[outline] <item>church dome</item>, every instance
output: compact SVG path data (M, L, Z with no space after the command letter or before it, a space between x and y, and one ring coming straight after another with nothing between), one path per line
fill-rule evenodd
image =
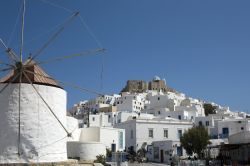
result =
M153 81L157 81L161 80L159 76L154 76Z

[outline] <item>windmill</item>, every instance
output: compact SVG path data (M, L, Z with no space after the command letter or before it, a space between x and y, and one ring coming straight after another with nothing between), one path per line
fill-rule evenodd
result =
M82 91L99 95L103 95L98 92L79 87L79 86L57 80L49 76L39 65L52 62L59 61L69 58L88 55L93 55L99 53L101 53L106 49L100 48L71 55L53 58L46 61L36 61L37 57L53 42L76 17L79 17L80 13L78 12L73 12L51 37L48 40L44 45L28 58L25 61L23 54L25 13L25 0L23 0L22 8L21 35L19 54L15 53L1 38L0 40L1 44L5 49L7 55L10 60L10 63L0 62L1 65L6 67L0 69L1 72L9 71L10 73L0 80L0 105L1 109L0 114L1 119L0 124L0 163L10 162L45 161L61 161L67 159L66 148L66 138L72 136L72 133L66 128L66 93L60 85L67 85ZM54 151L59 153L53 153Z

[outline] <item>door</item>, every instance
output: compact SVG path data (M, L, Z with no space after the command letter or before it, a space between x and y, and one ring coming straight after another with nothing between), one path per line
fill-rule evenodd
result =
M161 150L160 153L160 160L162 164L164 161L164 150Z
M228 138L229 134L229 130L226 126L226 128L222 128L222 135L223 133L222 138Z
M179 156L183 156L183 150L181 146L177 146L177 155Z
M116 152L116 144L112 143L114 144L111 144L111 150L112 152Z

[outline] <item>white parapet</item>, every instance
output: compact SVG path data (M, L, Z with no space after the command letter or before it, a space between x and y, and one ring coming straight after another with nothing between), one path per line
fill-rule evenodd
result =
M67 134L45 104L34 90L31 84L21 83L21 88L20 121L20 157L18 154L18 142L19 110L19 88L18 84L10 84L0 95L0 163L17 163L40 162L54 162L67 160L67 153L66 148ZM57 87L42 85L35 85L35 86L51 108L62 124L66 127L66 92L62 89ZM0 84L0 89L7 84Z
M74 141L70 141L72 142L67 142L68 156L70 158L77 158L84 161L94 161L98 155L106 155L106 149L105 145L99 142L86 142Z

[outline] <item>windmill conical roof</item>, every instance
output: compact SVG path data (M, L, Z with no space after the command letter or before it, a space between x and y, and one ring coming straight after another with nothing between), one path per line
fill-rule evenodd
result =
M62 88L59 84L44 71L35 61L28 59L27 61L23 63L25 73L29 79L29 81L24 75L24 73L22 76L21 83L30 83L30 81L34 84L39 84L44 85L53 86L57 87ZM7 75L0 79L0 83L19 83L20 81L20 76L17 76L18 72L19 73L18 69L12 69Z

